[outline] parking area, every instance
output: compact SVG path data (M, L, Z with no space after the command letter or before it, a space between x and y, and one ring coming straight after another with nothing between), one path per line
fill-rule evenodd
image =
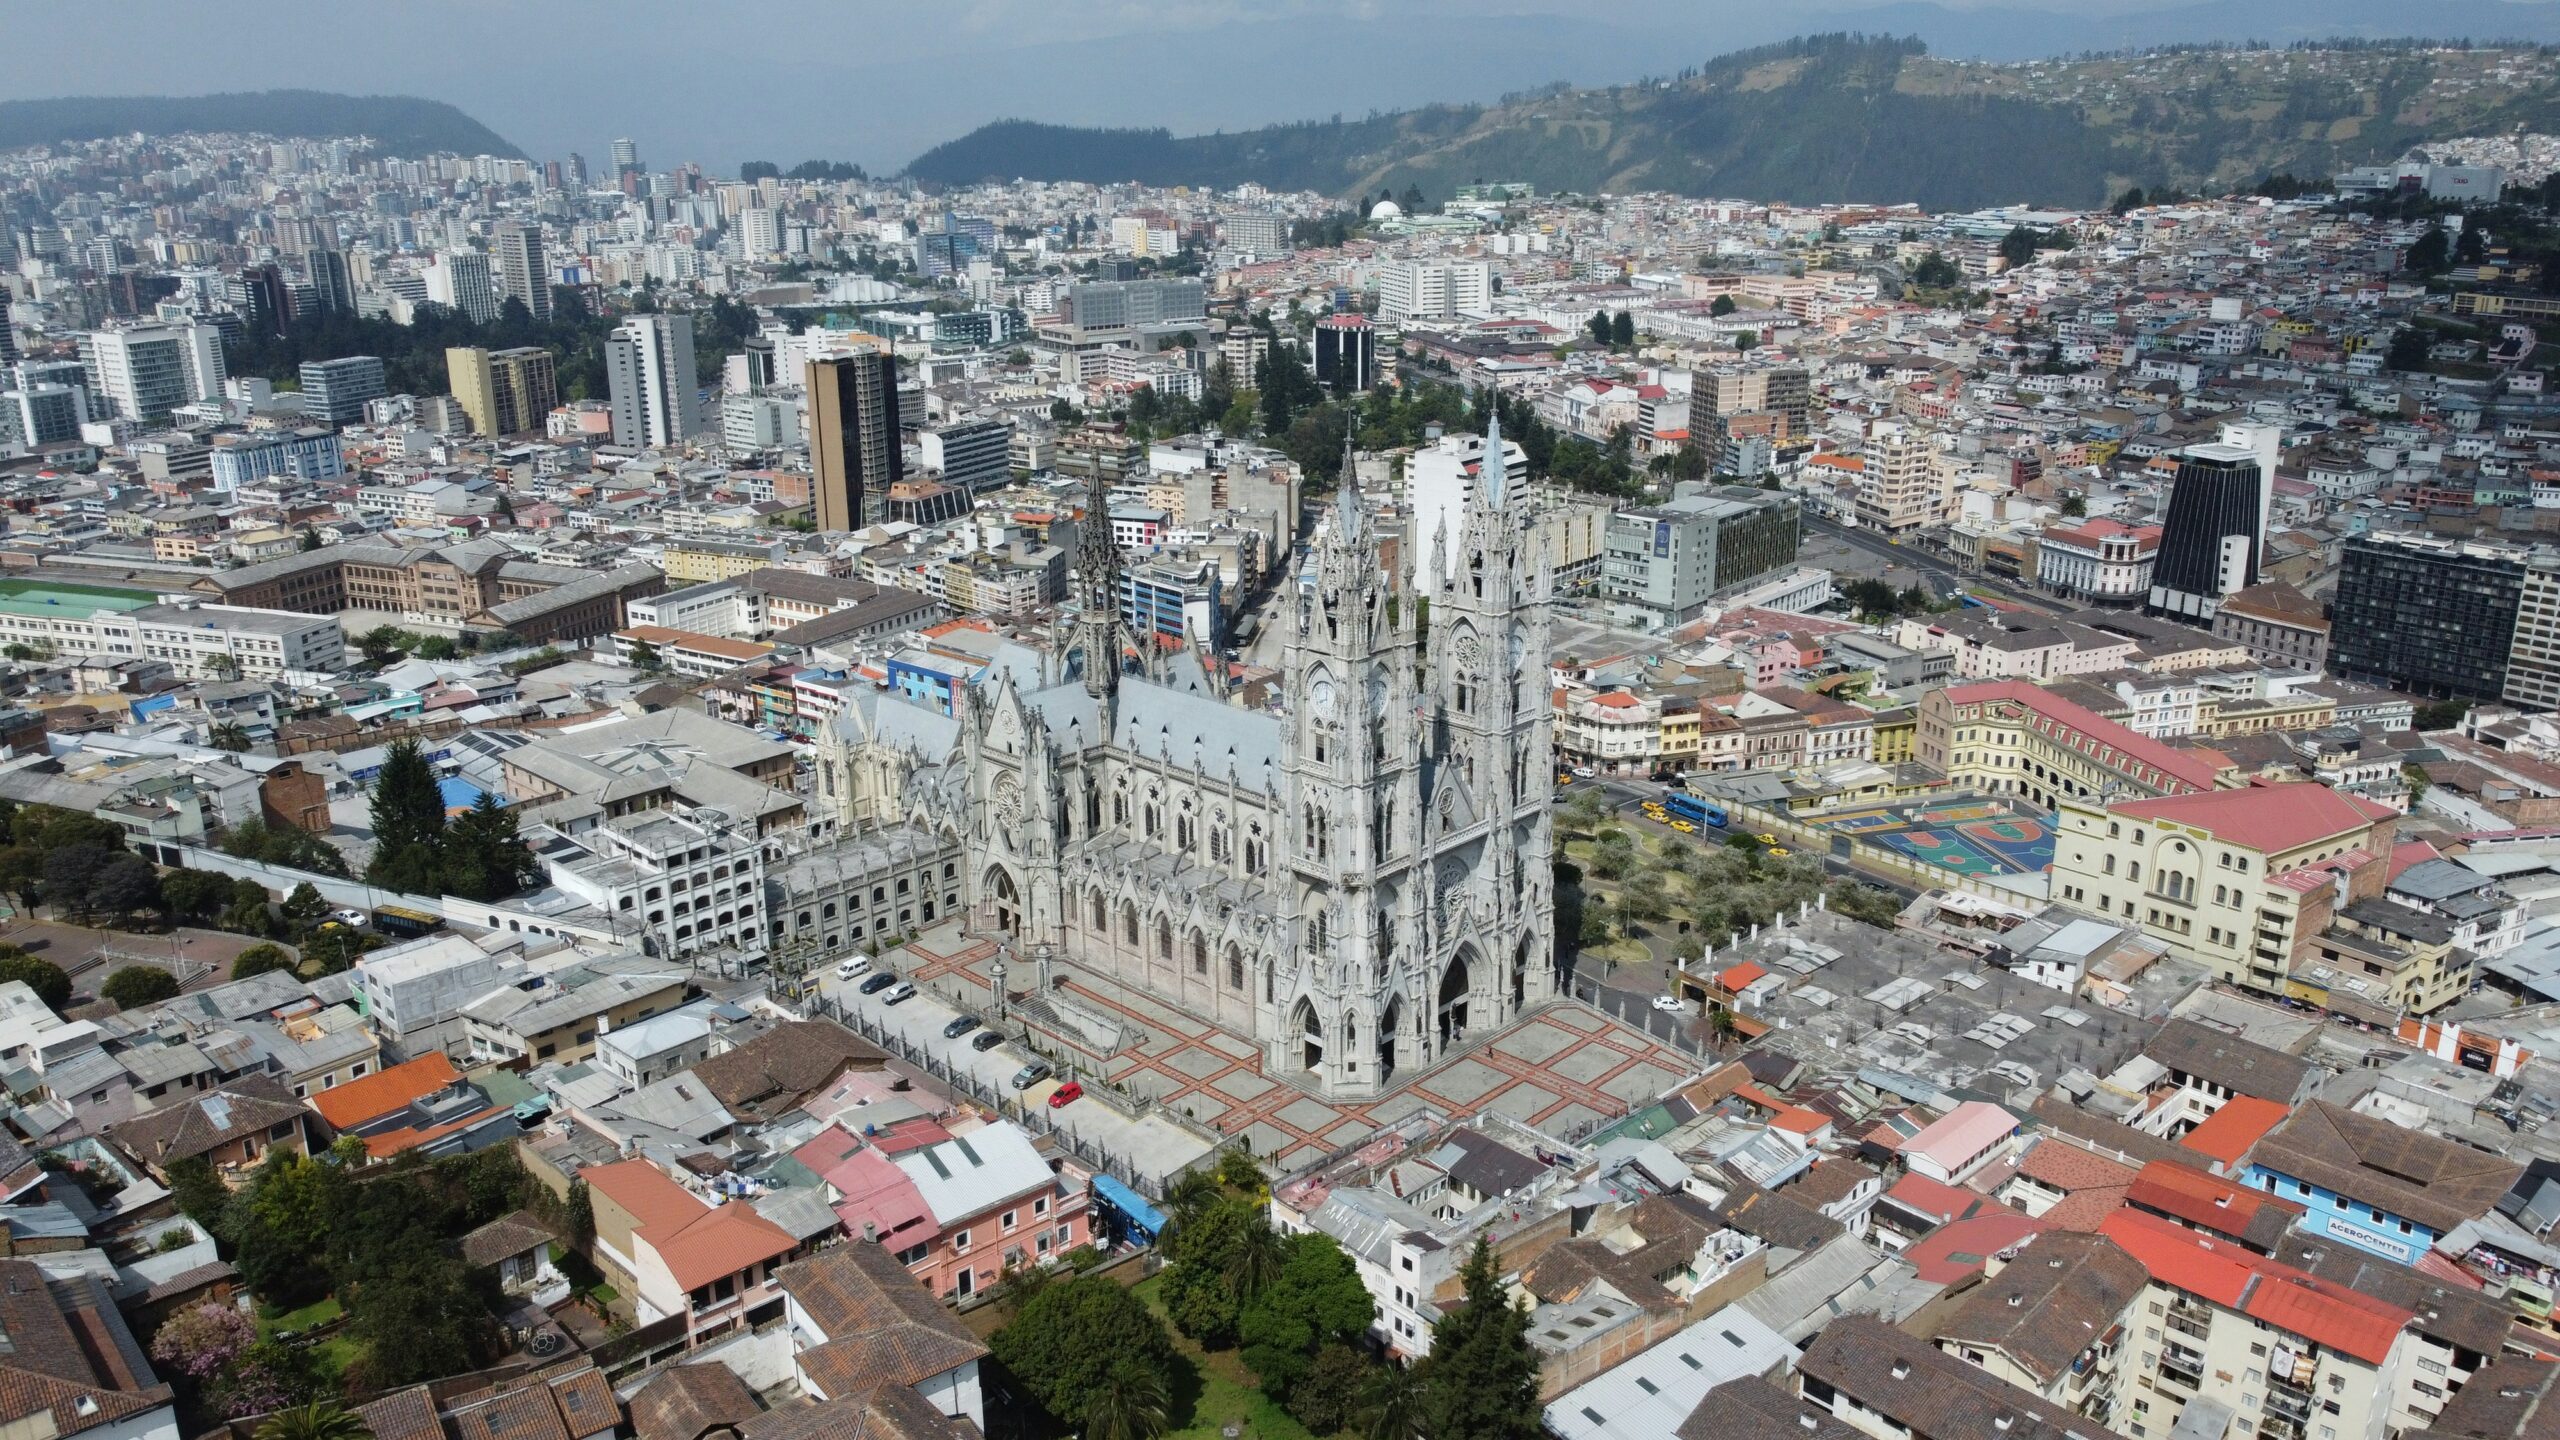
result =
M930 990L919 989L913 998L891 1006L884 992L861 994L864 977L840 979L831 966L819 988L828 1001L901 1038L918 1054L973 1079L987 1092L1029 1104L1044 1105L1058 1085L1053 1079L1016 1092L1010 1082L1032 1056L1018 1041L1009 1040L989 1050L976 1049L979 1030L949 1038L943 1030L964 1011ZM1088 1097L1047 1112L1064 1134L1087 1141L1147 1176L1171 1176L1218 1148L1210 1140L1159 1116L1128 1117L1102 1101ZM902 973L924 957L904 951L889 956L883 968Z

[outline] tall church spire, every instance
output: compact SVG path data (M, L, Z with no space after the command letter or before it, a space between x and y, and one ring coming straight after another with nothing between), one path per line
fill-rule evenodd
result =
M1077 568L1080 586L1081 612L1077 626L1086 690L1096 697L1115 696L1121 665L1120 601L1121 555L1113 530L1106 481L1098 466L1088 485L1082 531L1078 539Z
M1365 522L1365 502L1358 483L1355 454L1356 448L1356 415L1346 424L1345 445L1338 481L1336 527L1338 538L1346 544L1354 539Z
M1490 403L1483 459L1480 468L1479 491L1488 507L1499 509L1504 505L1507 482L1507 460L1503 451L1499 420L1498 391Z

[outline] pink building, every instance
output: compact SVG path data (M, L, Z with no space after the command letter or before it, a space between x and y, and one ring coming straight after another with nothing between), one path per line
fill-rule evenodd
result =
M794 1151L794 1157L824 1180L836 1213L849 1233L877 1241L934 1294L956 1298L993 1286L1006 1269L1039 1264L1090 1239L1086 1175L1042 1154L1022 1129L1005 1121L953 1135L930 1122L908 1122L884 1134L857 1137L839 1122Z

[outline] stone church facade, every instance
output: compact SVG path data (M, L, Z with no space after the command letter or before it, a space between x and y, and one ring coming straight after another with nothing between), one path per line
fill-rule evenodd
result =
M1470 1038L1502 1027L1555 992L1548 574L1525 515L1510 510L1494 470L1463 513L1461 534L1433 536L1427 583L1390 575L1356 485L1345 483L1296 594L1281 601L1288 635L1279 714L1230 706L1199 656L1181 653L1126 670L1130 636L1119 618L1120 557L1106 522L1085 524L1077 562L1082 617L1049 657L1020 649L1000 657L954 719L879 697L820 734L819 801L849 834L888 829L935 835L957 851L964 909L974 926L1147 994L1258 1045L1267 1075L1294 1077L1330 1099L1372 1098ZM1098 480L1086 515L1109 514Z

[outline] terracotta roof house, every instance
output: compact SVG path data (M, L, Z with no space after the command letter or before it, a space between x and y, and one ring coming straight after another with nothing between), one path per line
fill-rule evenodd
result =
M2302 1205L2307 1213L2299 1227L2307 1233L2322 1234L2402 1264L2413 1264L2445 1233L2488 1212L2513 1187L2525 1169L2520 1163L2315 1099L2297 1110L2290 1121L2258 1142L2241 1182Z
M820 1400L841 1401L870 1396L884 1389L910 1389L942 1416L965 1416L983 1429L987 1418L978 1372L987 1347L880 1245L853 1240L784 1267L778 1276L798 1353L796 1366L803 1391Z
M166 1167L183 1159L202 1158L219 1170L245 1168L258 1162L271 1149L282 1147L301 1154L311 1153L314 1115L279 1082L262 1074L249 1074L213 1089L107 1127L106 1137L165 1180Z
M119 1440L177 1440L172 1388L158 1379L100 1280L86 1275L54 1281L31 1260L0 1259L0 1331L9 1341L0 1354L0 1431L13 1436L65 1437L93 1432Z
M695 1064L694 1075L741 1124L765 1123L788 1114L825 1089L847 1069L881 1070L888 1057L841 1025L825 1021L799 1021L782 1024L739 1047Z
M729 1366L716 1361L676 1366L655 1377L631 1398L628 1408L636 1440L705 1440L706 1436L734 1434L740 1424L763 1412L756 1396Z
M440 1401L433 1386L421 1384L390 1393L355 1409L375 1440L607 1440L622 1433L623 1411L614 1390L594 1364L582 1357Z
M596 1224L592 1257L611 1279L628 1284L635 1320L642 1324L682 1314L696 1343L744 1324L756 1324L777 1312L776 1270L800 1248L794 1237L741 1201L715 1205L693 1193L645 1158L583 1169Z

